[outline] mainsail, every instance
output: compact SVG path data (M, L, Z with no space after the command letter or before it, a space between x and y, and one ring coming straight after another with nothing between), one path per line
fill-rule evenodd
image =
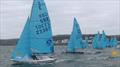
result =
M100 40L101 48L106 48L107 46L107 40L105 32L103 30L102 35Z
M109 41L109 40L106 36L105 32L103 31L101 35L100 35L98 31L98 33L94 38L92 44L94 49L95 48L101 49L109 47L110 42Z
M44 0L34 0L31 12L30 21L30 36L31 48L33 53L50 53L54 52L53 42L52 35L51 25L48 13Z
M106 39L107 43L107 47L110 47L110 42L108 38Z
M92 44L93 48L100 48L101 47L100 42L100 33L98 32L93 39Z
M67 50L69 52L75 52L75 49L82 48L83 43L82 40L82 34L78 23L75 17L74 19L73 30L71 34L70 39L68 43Z
M30 43L30 38L29 40L30 36L29 35L30 29L29 24L30 26L29 18L28 18L23 31L17 44L15 49L12 54L11 58L15 60L19 60L26 59L24 57L28 58L29 57L31 56Z

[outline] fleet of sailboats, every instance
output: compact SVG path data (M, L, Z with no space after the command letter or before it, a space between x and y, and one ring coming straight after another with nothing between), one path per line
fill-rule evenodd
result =
M12 54L11 59L11 60L16 62L19 63L37 63L48 63L53 62L57 59L55 57L51 56L54 52L54 46L52 36L52 32L50 19L48 13L44 0L34 0L33 3L32 9L31 11L31 15L27 18L26 25L25 23L24 29L16 46L15 49ZM79 52L79 49L82 49L89 48L88 37L85 37L85 38L84 42L82 38L82 33L79 25L76 18L74 18L73 25L73 29L71 33L70 38L67 45L66 52L67 53L75 53L83 54L85 53L80 50ZM99 32L95 35L95 36L92 41L92 47L96 49L103 49L109 47L115 47L118 43L116 38L114 37L113 36L109 42L108 38L106 36L105 32L103 31L101 35Z
M95 36L92 41L92 44L93 48L98 49L102 49L110 47L114 47L117 46L118 42L116 38L117 37L112 37L110 41L109 40L106 36L105 32L103 31L101 35L99 32L95 35Z

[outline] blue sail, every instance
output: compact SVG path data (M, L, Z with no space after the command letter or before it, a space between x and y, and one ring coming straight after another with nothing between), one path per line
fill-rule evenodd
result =
M101 45L101 48L106 48L107 46L107 40L105 32L103 30L102 35L100 40L101 44L100 42Z
M100 33L98 31L98 35L97 33L93 39L92 44L93 48L100 48L101 47L100 42Z
M110 41L110 47L114 47L117 46L118 42L116 38L117 37L112 37Z
M11 58L15 60L22 60L25 56L27 58L28 56L28 59L31 55L30 44L29 36L30 38L29 32L30 32L29 28L30 22L29 23L29 18L28 18L23 31L17 44L15 49L12 54Z
M111 37L110 42L110 47L113 47L113 37Z
M83 46L82 37L82 33L79 25L76 19L77 18L74 18L74 22L73 33L75 34L73 34L75 38L75 44L74 42L75 48L82 48Z
M107 43L107 47L110 47L110 42L108 38L106 39Z
M118 41L117 41L116 37L112 38L114 39L113 42L114 46L117 46L118 45Z
M92 47L95 48L96 48L96 42L97 44L96 40L96 36L94 36L94 38L92 40Z
M74 37L75 36L71 35L69 41L68 40L67 51L70 52L75 52L75 48L74 43L75 42ZM73 35L73 32L72 33Z
M88 37L85 37L85 39L84 43L83 48L88 48Z
M30 21L30 33L31 31L30 35L31 49L33 53L53 53L54 51L53 41L52 37L52 33L51 24L48 13L44 0L34 0L31 12Z
M71 52L75 52L75 49L82 48L83 43L82 40L82 34L78 23L76 19L74 18L73 30L71 34L69 42L68 41L67 51Z

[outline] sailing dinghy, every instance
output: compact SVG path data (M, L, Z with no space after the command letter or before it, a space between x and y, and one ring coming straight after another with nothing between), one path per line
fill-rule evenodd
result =
M31 16L28 18L23 31L17 44L15 49L12 54L11 59L13 61L16 63L23 63L34 64L49 63L55 62L56 58L53 56L54 50L52 35L51 25L47 9L45 5L44 0L34 0L33 3L32 9L31 12Z
M111 37L110 42L110 47L117 47L118 43L118 42L116 38L117 37Z
M81 51L80 48L83 48L82 35L79 25L75 17L74 19L73 30L71 34L70 38L68 42L67 49L66 53L70 53L79 54L83 54L85 53Z

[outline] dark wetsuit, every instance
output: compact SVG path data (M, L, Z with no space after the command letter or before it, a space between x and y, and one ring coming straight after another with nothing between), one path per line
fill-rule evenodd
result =
M34 59L32 60L38 60L38 58L34 55L30 56Z

